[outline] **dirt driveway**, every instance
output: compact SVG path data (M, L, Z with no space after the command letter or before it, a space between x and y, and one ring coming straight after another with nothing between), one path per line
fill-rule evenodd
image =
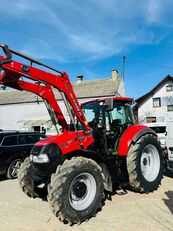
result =
M39 199L31 199L26 197L19 187L17 180L8 180L0 179L0 230L5 231L68 231L66 230L75 231L128 231L173 231L173 176L171 177L165 177L159 190L156 192L146 195L130 192L124 195L115 195L112 197L112 201L107 201L102 211L98 213L96 217L91 219L86 223L84 223L79 226L75 225L70 227L59 222L50 211L48 203Z

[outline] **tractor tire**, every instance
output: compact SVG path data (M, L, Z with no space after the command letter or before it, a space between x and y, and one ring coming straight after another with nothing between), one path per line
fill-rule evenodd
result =
M65 224L69 224L70 225L75 224L79 224L82 222L87 220L93 216L95 216L98 210L101 210L104 200L104 176L102 170L96 162L90 159L85 158L81 157L75 157L70 160L66 160L62 165L58 166L56 173L52 175L50 184L48 186L48 200L52 209L52 210L56 217Z
M45 188L39 188L34 186L34 182L31 176L30 171L31 167L31 163L29 157L27 157L21 166L20 170L19 168L18 178L20 186L25 194L29 197L34 198L41 197L41 198L45 196Z
M157 137L151 134L147 134L143 136L136 142L137 143L132 144L129 150L127 157L127 167L129 178L129 182L133 189L136 191L143 193L148 193L153 191L157 189L161 183L162 177L163 179L164 167L164 160L162 150L160 144L157 139Z

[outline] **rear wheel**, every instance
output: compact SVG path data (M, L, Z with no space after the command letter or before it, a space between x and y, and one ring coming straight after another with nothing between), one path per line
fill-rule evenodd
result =
M52 208L53 212L62 222L72 224L77 223L79 224L84 221L87 220L96 214L98 210L102 208L104 196L104 176L101 169L93 160L81 157L77 157L70 160L66 160L63 165L58 167L56 173L51 176L51 182L48 187L48 200Z
M31 175L31 163L29 157L27 157L21 166L21 167L19 171L18 178L20 186L25 194L30 197L34 198L39 197L44 197L46 193L46 189L44 188L39 188L34 185L34 181Z
M151 134L146 134L148 135L143 136L134 144L132 144L129 150L127 158L127 166L129 177L130 184L136 191L143 192L147 192L145 193L151 192L155 190L160 186L161 180L163 176L164 166L164 162L162 150L160 145L157 139L158 138Z
M20 168L23 161L23 160L18 158L18 159L13 160L10 164L7 170L7 175L6 173L7 178L12 179L14 179L18 177L18 172Z

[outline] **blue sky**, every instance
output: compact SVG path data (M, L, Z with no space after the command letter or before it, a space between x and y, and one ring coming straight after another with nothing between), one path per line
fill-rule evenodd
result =
M75 81L76 75L83 74L85 79L92 79L110 77L112 69L117 68L121 75L121 61L123 54L127 57L125 65L125 80L126 92L128 96L136 98L144 94L152 88L168 74L173 75L173 60L172 56L173 50L173 13L172 15L173 4L172 0L96 0L70 0L66 1L60 0L0 0L1 31L0 36L0 43L8 44L12 48L24 52L29 55L57 68L68 73L72 81ZM132 61L132 59L151 63L164 65L172 67L172 69L164 68Z

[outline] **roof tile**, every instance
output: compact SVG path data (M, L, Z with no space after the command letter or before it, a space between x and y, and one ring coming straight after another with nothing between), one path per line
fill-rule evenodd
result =
M113 96L118 89L121 81L122 79L123 78L119 77L115 80L111 78L94 80L87 80L83 81L80 83L74 82L76 83L72 83L73 87L74 90L77 96L77 98L87 98L98 97ZM6 90L2 92L0 92L0 105L12 104L23 103L35 102L36 98L35 94L28 92L24 91L12 90ZM55 91L55 95L57 100L61 99L61 97L60 93L56 90ZM43 100L39 96L39 101Z

